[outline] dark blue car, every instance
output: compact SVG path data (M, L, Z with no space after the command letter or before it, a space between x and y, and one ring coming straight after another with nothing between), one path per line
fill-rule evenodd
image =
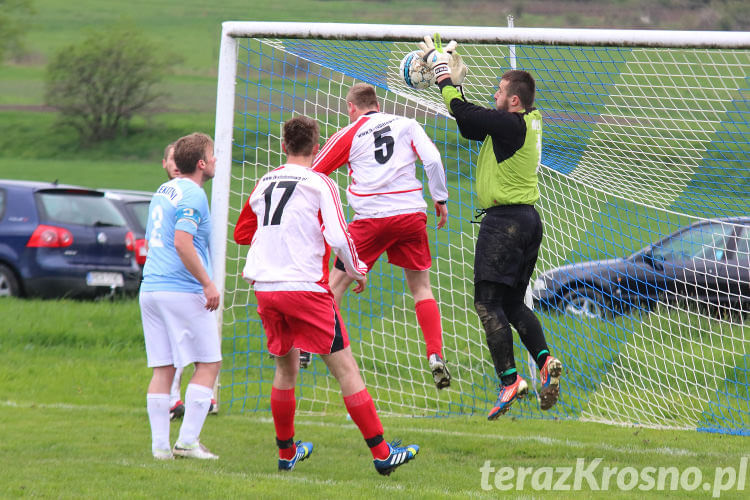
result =
M35 182L0 180L0 296L79 297L89 297L121 291L135 293L138 289L142 273L135 259L135 239L122 216L102 192L81 187Z
M670 301L698 308L713 315L734 315L744 319L750 310L750 252L748 245L750 234L750 216L702 220L685 227L627 257L570 264L541 273L532 285L535 307L544 310L555 310L581 316L596 317L611 317L636 310L649 310L661 301Z
M147 241L145 237L146 228L148 220L150 202L154 193L141 191L123 190L101 190L105 193L105 197L113 203L125 220L135 237L135 254L136 260L141 267L145 265L148 249Z

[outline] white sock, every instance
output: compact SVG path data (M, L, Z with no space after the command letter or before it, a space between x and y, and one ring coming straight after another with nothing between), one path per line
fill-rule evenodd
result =
M181 378L184 368L179 366L176 370L173 380L170 393L170 408L176 404L177 402L181 400Z
M147 394L147 410L150 423L152 438L152 450L171 450L170 444L169 394Z
M179 434L178 442L182 445L189 446L197 442L208 412L213 394L213 389L192 383L187 385L185 400L185 412Z

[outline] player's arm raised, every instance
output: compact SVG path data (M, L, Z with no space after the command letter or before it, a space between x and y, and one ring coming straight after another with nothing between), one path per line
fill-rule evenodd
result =
M462 136L468 139L481 141L485 139L488 134L485 125L495 111L467 102L460 87L467 72L466 66L456 51L457 42L451 41L446 47L442 47L439 34L435 33L434 38L425 35L423 42L419 42L419 46L426 64L434 72L436 83L439 88L445 104L451 114L455 117Z
M348 161L353 137L356 129L352 127L346 127L336 133L327 140L316 156L313 163L313 170L328 175Z

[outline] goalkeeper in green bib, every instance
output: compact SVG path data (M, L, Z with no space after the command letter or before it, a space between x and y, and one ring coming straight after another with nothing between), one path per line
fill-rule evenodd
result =
M511 70L503 74L494 97L496 109L489 109L467 102L460 88L467 70L456 50L457 43L453 40L443 48L437 33L434 40L427 35L419 44L426 65L431 68L448 110L455 119L462 137L470 140L483 141L477 161L476 192L482 218L476 243L474 268L475 308L485 330L487 343L497 375L501 382L498 398L488 417L492 421L507 412L515 400L528 395L528 385L516 371L511 324L539 367L541 384L538 394L541 410L549 410L558 400L562 364L550 354L540 322L524 302L525 293L536 263L543 232L540 216L533 205L539 198L537 170L541 160L542 142L542 115L534 106L535 81L527 71Z

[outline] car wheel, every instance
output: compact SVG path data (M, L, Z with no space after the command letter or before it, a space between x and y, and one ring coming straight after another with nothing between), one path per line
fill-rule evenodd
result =
M18 281L13 271L7 266L3 264L0 264L0 297L6 297L10 296L15 297L20 295L20 289Z
M564 294L563 301L564 311L569 314L582 317L589 318L605 319L612 316L612 311L602 294L593 290L585 289L583 290L572 290Z

